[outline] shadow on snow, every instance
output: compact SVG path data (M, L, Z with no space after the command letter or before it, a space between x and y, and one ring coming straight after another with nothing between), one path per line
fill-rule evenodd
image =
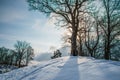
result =
M73 57L71 56L63 66L57 66L57 67L62 69L60 71L55 78L51 80L79 80L80 79L78 65L77 60L78 62L78 57L76 58L77 57Z

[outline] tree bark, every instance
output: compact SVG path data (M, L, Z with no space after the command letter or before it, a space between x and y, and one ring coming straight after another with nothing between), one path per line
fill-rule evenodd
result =
M78 29L74 28L71 38L71 55L73 56L77 56L78 54L77 50L76 47L77 49L76 42L77 34L77 30Z
M107 40L106 44L107 42L106 47L105 56L104 56L106 60L109 60L110 50L110 33L111 35L110 26L110 13L109 15L110 11L109 8L110 10L109 5L109 0L108 1L106 6L108 7L106 7L107 19L107 31L108 31L107 36Z

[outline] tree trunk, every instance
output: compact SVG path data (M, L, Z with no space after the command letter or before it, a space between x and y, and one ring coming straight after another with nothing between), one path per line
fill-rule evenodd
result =
M109 60L109 56L110 52L109 42L105 42L108 43L104 46L107 46L105 48L105 52L104 56L106 60Z
M108 0L107 7L107 26L108 24L107 29L108 33L107 34L107 41L106 44L107 42L106 47L105 59L108 60L109 60L110 50L110 32L111 34L110 27L110 20L109 7L109 2Z
M19 69L21 66L21 59L18 64Z
M26 67L28 64L28 50L27 52L26 55L27 53L26 60Z
M93 50L90 50L91 57L93 57Z
M21 66L22 57L20 57L18 64L19 69Z
M77 48L76 43L77 33L77 29L73 30L73 32L71 38L71 55L73 56L77 56L78 54L77 50L75 49Z
M106 45L105 56L104 56L106 60L109 60L110 58L110 35L106 36L108 37L107 40L106 44L107 43Z

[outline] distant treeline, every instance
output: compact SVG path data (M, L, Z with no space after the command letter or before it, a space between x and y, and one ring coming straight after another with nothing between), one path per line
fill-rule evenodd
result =
M19 67L26 66L27 66L29 61L33 59L34 54L34 50L30 45L30 43L23 41L17 41L14 46L16 48L14 50L3 47L0 47L0 64L14 65Z

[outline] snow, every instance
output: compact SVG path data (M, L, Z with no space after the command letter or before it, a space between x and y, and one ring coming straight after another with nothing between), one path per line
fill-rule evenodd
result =
M15 69L18 69L18 67L11 65L13 66L10 65L0 64L0 74L8 72Z
M39 62L35 62L35 64L34 65L30 65L27 67L22 68L14 70L10 72L2 74L0 74L0 80L120 80L120 62L114 61L101 60L97 60L93 58L89 57L61 57L63 58L59 58L47 61ZM34 63L33 61L32 63Z

